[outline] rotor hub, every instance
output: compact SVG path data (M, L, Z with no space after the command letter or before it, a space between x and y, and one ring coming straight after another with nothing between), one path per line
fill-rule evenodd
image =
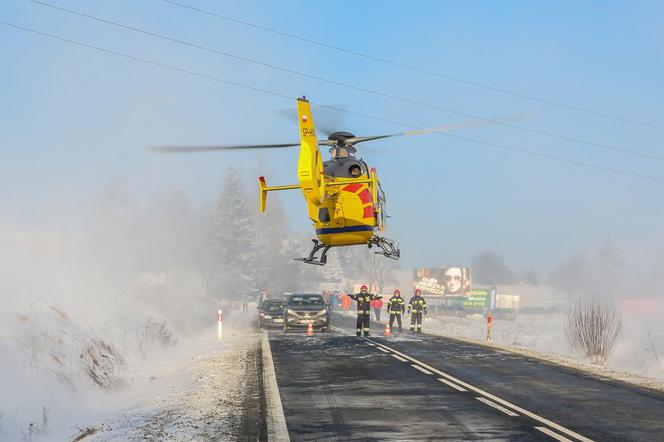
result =
M336 131L328 136L328 140L335 141L338 146L346 146L346 142L347 140L355 137L355 135L349 132L343 131Z

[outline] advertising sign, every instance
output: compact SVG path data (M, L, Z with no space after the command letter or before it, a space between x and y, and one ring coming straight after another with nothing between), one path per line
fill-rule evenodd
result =
M471 285L471 273L470 268L458 267L447 267L445 268L430 268L416 269L414 272L414 288L420 288L424 296L435 297L448 297L469 296Z
M467 308L485 308L489 303L490 293L488 289L472 289L469 294L467 298L463 300L462 305Z

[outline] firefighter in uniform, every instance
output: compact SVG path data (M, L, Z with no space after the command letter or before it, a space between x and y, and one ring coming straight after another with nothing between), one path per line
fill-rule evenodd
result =
M391 330L395 319L397 320L399 328L399 332L402 332L402 315L406 309L405 304L405 300L401 297L400 290L396 289L392 297L388 301L387 306L387 310L389 314L389 325Z
M349 297L357 302L357 312L356 335L360 337L363 331L365 336L370 336L370 319L371 305L370 307L371 300L383 298L381 296L368 293L368 288L366 285L362 285L358 294L350 294Z
M408 307L408 313L412 312L411 317L410 332L421 333L422 315L427 313L427 307L426 302L421 295L421 291L419 288L415 290L415 295L409 300Z

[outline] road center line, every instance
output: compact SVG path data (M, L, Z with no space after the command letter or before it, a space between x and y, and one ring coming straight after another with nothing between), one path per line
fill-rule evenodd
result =
M563 442L572 442L571 440L564 437L564 436L560 435L545 427L533 427L535 428L543 433L544 433L557 440Z
M499 405L483 397L476 397L476 399L500 411L510 416L517 416L519 415L515 413L510 410Z
M582 442L592 442L592 440L554 422L520 407L459 379L441 371L429 365L399 351L390 347L367 338L364 339L375 344L380 348L384 348L392 352L437 374L464 387L515 411L520 413L542 423Z
M383 351L385 353L389 353L391 352L380 347L376 347L379 348L377 349Z
M437 380L457 390L463 392L465 392L468 391L464 388L458 385L443 378L440 378ZM392 356L398 357L398 355L394 355Z
M424 373L429 375L433 374L433 373L420 366L416 364L411 364L411 366Z
M407 360L398 355L394 354L391 354L393 357L403 362L407 362Z

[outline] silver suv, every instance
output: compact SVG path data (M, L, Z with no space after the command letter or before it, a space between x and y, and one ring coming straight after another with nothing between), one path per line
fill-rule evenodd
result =
M318 294L293 294L286 297L286 306L284 312L284 319L283 328L284 332L297 328L307 328L309 324L321 331L328 331L330 326L330 318L328 306L325 303L322 296Z

